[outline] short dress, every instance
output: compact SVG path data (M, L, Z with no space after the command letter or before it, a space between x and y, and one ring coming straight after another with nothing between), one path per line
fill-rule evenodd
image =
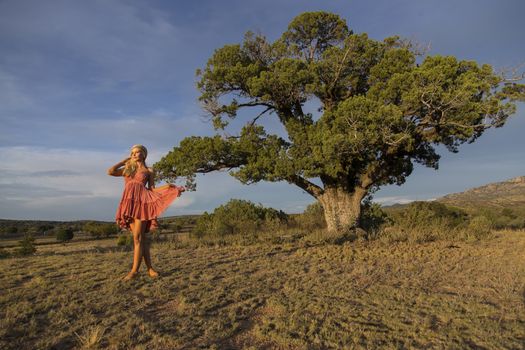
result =
M136 219L146 222L145 232L156 230L158 227L158 223L157 219L167 208L181 193L180 188L171 184L159 187L154 190L147 189L146 186L149 174L147 169L140 169L131 177L124 175L124 179L125 185L121 200L116 213L116 219L117 225L121 228L131 230L130 225Z

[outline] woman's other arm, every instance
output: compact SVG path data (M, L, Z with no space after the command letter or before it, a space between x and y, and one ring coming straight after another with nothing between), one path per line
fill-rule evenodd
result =
M121 169L126 163L130 158L129 157L125 159L114 165L107 170L107 174L111 176L122 176L123 174L123 169Z

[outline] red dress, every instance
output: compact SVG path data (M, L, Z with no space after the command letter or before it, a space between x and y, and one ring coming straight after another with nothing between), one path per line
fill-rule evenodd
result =
M131 177L124 175L125 186L121 200L116 213L116 221L119 227L131 230L130 225L135 218L146 222L146 232L158 229L157 217L179 196L181 192L177 186L171 184L157 188L153 191L146 188L146 184L148 179L148 169L141 169L136 171L135 175Z

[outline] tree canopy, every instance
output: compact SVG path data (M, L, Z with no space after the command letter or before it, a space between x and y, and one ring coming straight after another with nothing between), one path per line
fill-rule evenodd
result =
M473 142L489 128L502 126L515 109L515 101L525 99L525 86L495 73L490 65L458 59L452 56L431 56L420 54L412 44L396 36L379 41L370 39L366 33L354 34L338 15L324 12L308 12L295 17L279 39L271 43L262 35L247 32L242 44L226 45L215 50L203 69L197 71L201 102L218 134L212 137L191 136L186 138L155 165L161 179L169 180L183 176L193 183L196 174L225 169L245 184L261 181L286 181L299 187L317 199L323 206L329 229L339 229L358 224L362 199L382 185L403 183L413 170L414 162L437 169L440 160L435 147L441 145L456 153L460 144ZM252 109L254 114L233 137L222 132L241 109ZM262 118L278 118L285 131L282 135L268 133L261 124ZM318 117L305 111L305 102L315 100L320 105Z

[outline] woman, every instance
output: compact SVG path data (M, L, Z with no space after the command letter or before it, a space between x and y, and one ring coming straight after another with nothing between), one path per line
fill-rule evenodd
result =
M154 184L154 170L146 166L147 149L142 145L134 145L131 149L130 157L129 157L109 168L107 174L113 176L123 176L125 181L123 195L116 213L116 222L122 228L132 230L134 242L134 256L132 269L123 279L130 280L137 276L142 259L143 257L150 277L157 277L158 273L152 267L150 251L150 241L145 234L158 228L157 217L183 192L184 188L169 184L156 188Z

